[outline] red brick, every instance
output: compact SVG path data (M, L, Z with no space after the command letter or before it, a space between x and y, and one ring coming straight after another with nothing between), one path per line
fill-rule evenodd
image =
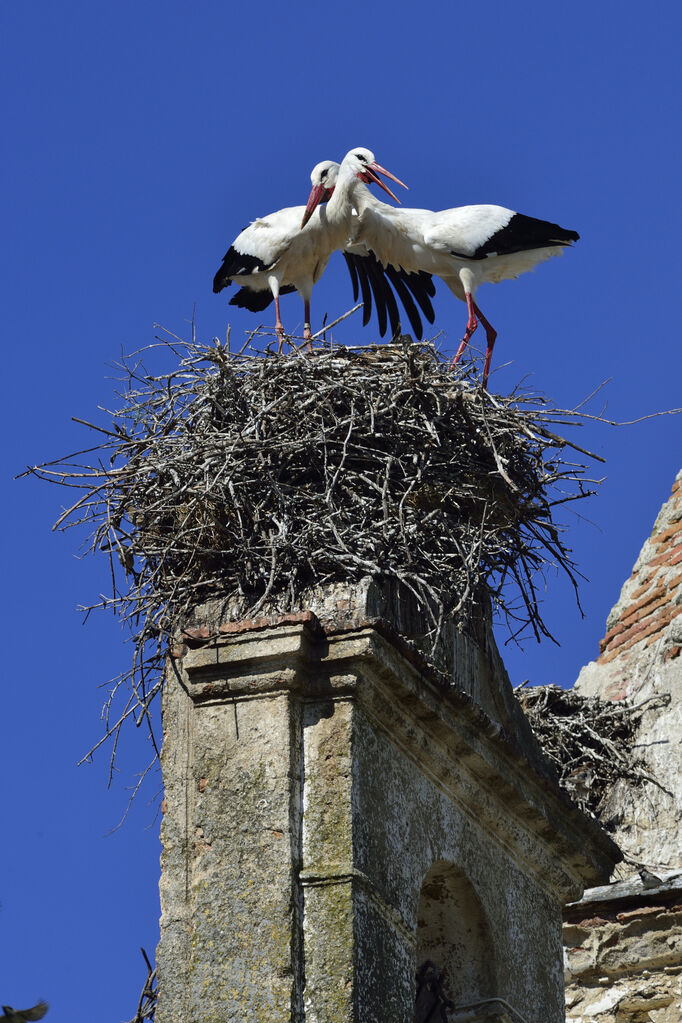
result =
M648 637L654 636L664 628L680 613L680 609L670 609L655 617L653 621L647 626L646 621L639 624L646 626L643 632L627 642L624 648L628 648L634 644L640 642Z
M619 619L616 625L607 631L604 637L599 642L599 648L601 652L608 646L614 637L623 631L624 627L620 619Z
M672 593L682 581L682 572L666 582L662 577L662 568L659 566L656 571L651 574L644 583L634 590L631 596L631 604L628 605L623 615L619 618L619 622L623 620L627 615L632 602L636 602L644 594L662 589L666 592Z
M669 538L682 530L682 519L677 522L673 523L660 533L655 535L651 538L654 543L658 545L664 542Z
M632 910L617 914L616 919L620 922L624 922L631 919L648 915L665 912L665 906L644 906Z
M664 597L656 601L650 606L642 608L634 617L631 624L645 620L663 607L670 605L672 602L670 594L666 593Z
M603 652L598 659L598 663L602 664L608 663L621 654L620 648L616 648L618 649Z
M194 627L189 627L182 630L182 635L185 639L196 642L211 638L211 633L207 626L196 626Z
M631 595L631 599L635 600L651 588L651 585L655 578L657 573L654 572L647 576L646 580L641 585L635 589Z
M682 562L682 542L668 547L660 554L649 561L649 565L665 565L669 567Z
M667 587L670 592L673 592L682 582L682 572L676 576L668 581Z
M668 624L682 613L682 608L681 608L674 611L663 624L661 628L665 627ZM647 641L646 646L650 645L654 637L652 635Z
M605 693L605 698L611 701L616 702L627 698L628 692L627 679L622 677L607 686Z
M676 658L682 651L682 646L677 645L670 648L664 655L664 660L670 660Z
M260 630L278 625L301 624L309 623L320 628L319 622L315 614L309 610L307 611L276 615L254 619L247 619L235 622L222 623L219 627L219 632L225 634L238 634L243 632Z
M610 643L611 639L622 630L618 627L614 627L606 633L606 634L599 642L599 648L600 654L604 652Z
M671 621L682 612L682 608L670 608L655 617L653 621L646 619L624 630L611 645L610 649L603 652L599 659L600 663L606 663L629 649L636 644L658 633Z
M632 617L641 609L645 608L654 601L657 601L657 606L669 599L668 588L662 585L657 585L655 589L651 591L645 596L638 601L630 604L620 618L620 622L625 622ZM652 613L650 609L647 613Z
M618 629L613 641L609 643L609 647L612 649L622 646L630 637L644 631L645 627L644 623L640 622L640 623L627 626L622 624Z

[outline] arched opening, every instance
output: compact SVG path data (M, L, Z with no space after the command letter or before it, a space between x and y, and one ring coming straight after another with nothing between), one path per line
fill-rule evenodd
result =
M422 968L421 978L438 976L436 983L431 980L429 994L422 989L421 999L417 999L416 1023L420 1023L422 1016L437 1023L446 1018L445 1007L446 1002L462 1005L493 997L496 993L496 976L494 943L483 908L473 887L464 874L451 863L442 861L433 865L424 879L419 900L416 960L418 971L427 963L432 963L436 972L429 966L427 975Z

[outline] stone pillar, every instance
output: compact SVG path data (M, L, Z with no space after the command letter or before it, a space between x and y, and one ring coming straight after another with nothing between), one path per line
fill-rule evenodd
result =
M159 1023L414 1023L415 972L422 958L435 958L447 976L446 994L459 1007L500 998L530 1023L564 1021L560 913L563 903L609 877L618 853L598 827L569 803L518 740L476 705L463 684L453 684L381 620L322 624L311 611L293 615L196 629L175 657L165 690L163 768L166 791L163 831Z

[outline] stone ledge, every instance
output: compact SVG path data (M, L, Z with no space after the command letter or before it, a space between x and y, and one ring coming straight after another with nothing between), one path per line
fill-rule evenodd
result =
M593 914L613 920L617 913L636 907L647 906L654 902L665 905L682 902L682 872L662 872L661 884L646 889L637 877L586 890L578 902L568 904L565 908L565 918L567 922L576 922L582 917L588 917Z
M584 815L560 788L541 760L531 761L522 747L500 725L485 714L468 693L461 690L383 619L326 628L311 612L240 623L229 629L215 629L209 636L194 632L194 648L186 651L180 662L187 674L190 695L195 703L259 698L285 691L295 691L300 699L345 698L359 690L363 678L385 687L387 695L384 704L392 715L399 704L424 734L427 747L435 738L459 770L474 773L481 784L489 784L494 803L502 799L520 823L553 848L559 848L564 861L562 869L575 872L572 881L555 882L567 890L608 877L620 856L619 850L594 821ZM484 779L505 777L504 795L498 785ZM386 713L372 696L379 718ZM438 772L453 770L439 763Z

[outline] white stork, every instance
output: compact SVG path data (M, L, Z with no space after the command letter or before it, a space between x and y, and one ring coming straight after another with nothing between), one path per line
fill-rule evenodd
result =
M289 207L253 221L232 243L214 279L213 288L215 293L235 282L242 287L230 303L258 311L265 308L273 297L276 310L276 329L281 353L284 335L278 296L297 289L304 301L304 340L311 341L310 302L313 286L320 278L333 251L344 248L350 234L353 215L349 195L352 182L361 174L368 180L373 180L397 201L390 189L378 178L377 173L396 178L377 164L370 150L358 149L349 152L340 166L329 160L318 163L311 174L312 190L308 207ZM413 291L428 316L429 302L425 275L413 276ZM350 257L360 258L364 250L354 246ZM379 309L381 289L378 283L374 291ZM328 199L327 205L317 208L322 199ZM384 290L383 301L388 302Z
M493 347L497 334L474 300L479 284L514 278L550 257L561 254L563 248L579 238L577 233L496 205L471 205L436 212L418 209L396 209L380 201L360 182L352 188L352 201L358 214L353 220L354 231L353 240L363 243L373 251L382 265L408 272L422 271L440 277L455 295L467 304L468 318L464 337L453 360L453 366L459 361L480 320L486 332L487 345L482 384L486 388Z

